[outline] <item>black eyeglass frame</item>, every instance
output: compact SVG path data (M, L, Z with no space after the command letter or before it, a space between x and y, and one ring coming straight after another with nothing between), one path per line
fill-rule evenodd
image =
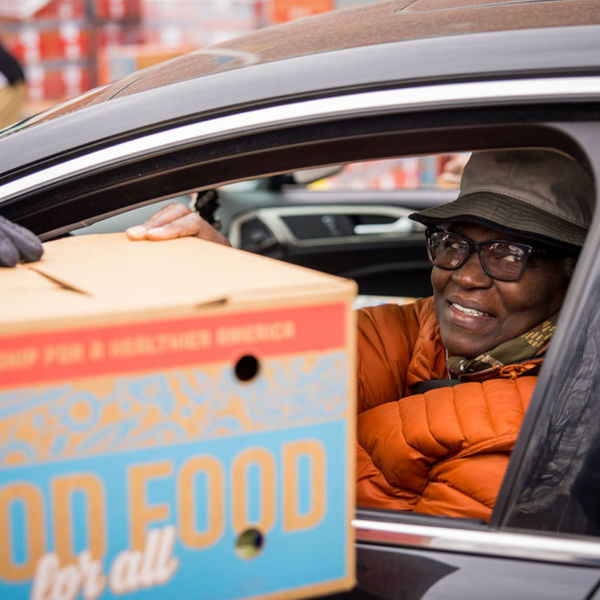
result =
M486 240L482 242L476 242L465 236L456 232L434 227L428 227L425 232L427 242L426 246L428 258L432 264L438 268L445 270L452 271L460 269L469 259L474 251L477 251L480 263L487 276L495 280L509 282L517 281L521 278L527 267L528 261L535 254L542 255L547 253L545 251L526 244L509 240L498 239ZM498 277L491 274L486 265L482 255L482 249L493 244L498 243L508 244L518 248L524 252L524 258L521 264L521 269L516 277L506 278ZM430 242L431 236L436 233L446 233L451 234L457 237L468 245L469 251L461 261L456 266L450 267L446 267L435 264L431 251L431 244Z

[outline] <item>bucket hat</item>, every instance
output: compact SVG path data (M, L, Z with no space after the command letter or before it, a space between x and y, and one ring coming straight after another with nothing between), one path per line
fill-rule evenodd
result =
M458 197L455 201L411 214L410 218L427 226L439 225L443 223L469 222L478 224L534 242L575 252L582 246L592 218L594 199L594 185L591 175L574 160L556 151L544 150L503 150L474 152L464 168Z

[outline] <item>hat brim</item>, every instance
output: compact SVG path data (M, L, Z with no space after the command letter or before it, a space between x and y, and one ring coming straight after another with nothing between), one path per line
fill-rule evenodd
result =
M468 222L482 225L501 232L516 236L526 241L534 242L572 252L578 252L583 244L587 230L512 197L490 192L479 192L465 195L450 203L412 213L409 218L430 227L442 223Z

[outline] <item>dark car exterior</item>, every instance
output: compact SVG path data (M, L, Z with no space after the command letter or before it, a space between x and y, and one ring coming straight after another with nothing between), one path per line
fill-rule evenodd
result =
M263 31L139 72L10 129L1 137L0 212L50 239L126 209L243 180L368 159L506 147L549 147L576 157L600 182L600 6L596 0L505 1L394 0L328 14ZM597 213L561 312L553 344L547 356L489 523L359 509L355 518L358 586L339 598L600 598L600 454L600 377L598 305L600 294L600 229ZM335 250L346 263L369 257L360 269L384 276L376 288L414 296L422 286L411 286L411 270L424 269L424 255L405 256L421 240L418 230L403 236L339 236L303 245L275 230L275 255L317 268ZM319 198L320 215L340 209L353 219L370 201L345 195L337 200ZM227 215L226 230L252 212L273 208L265 198ZM308 201L298 198L284 205L305 216ZM388 209L407 205L406 199L375 200Z

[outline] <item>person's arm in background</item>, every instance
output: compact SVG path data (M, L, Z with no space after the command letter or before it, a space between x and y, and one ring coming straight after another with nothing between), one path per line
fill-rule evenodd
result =
M0 216L0 267L13 267L20 262L31 262L39 260L43 253L43 248L40 240L31 231Z
M190 208L183 204L170 204L164 207L144 223L128 228L126 234L132 241L147 240L158 241L190 236L194 236L203 239L230 246L228 239Z

